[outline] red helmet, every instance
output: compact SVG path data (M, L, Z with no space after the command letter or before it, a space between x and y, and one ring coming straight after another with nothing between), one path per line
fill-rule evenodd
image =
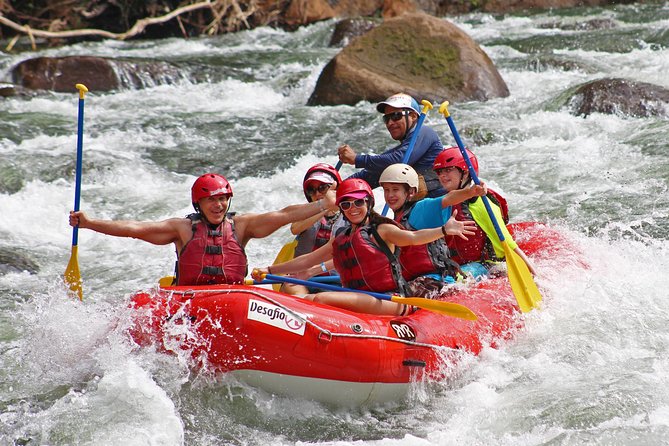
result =
M436 158L433 164L433 170L441 169L453 166L457 167L464 172L468 172L468 166L458 147L451 147L443 150ZM479 167L476 156L469 150L465 149L477 176Z
M336 193L336 204L338 205L346 198L353 198L357 199L370 197L370 208L372 208L374 204L374 196L370 185L364 180L357 178L349 178L340 183Z
M319 163L309 168L304 177L303 182L303 192L308 202L313 201L307 192L307 184L312 181L316 181L327 184L337 183L337 187L342 181L339 173L332 165L325 163Z
M232 189L226 178L221 175L213 173L208 173L199 177L194 183L191 189L192 197L192 202L195 206L201 198L219 195L227 195L232 198L233 194Z

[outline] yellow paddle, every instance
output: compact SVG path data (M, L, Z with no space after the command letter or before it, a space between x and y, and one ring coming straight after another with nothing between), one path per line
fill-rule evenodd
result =
M273 265L284 263L294 258L294 253L298 243L297 237L291 241L283 245L283 246L277 255L273 263ZM278 292L280 290L282 283L272 285L273 290Z
M484 195L483 202L504 250L507 266L509 281L519 306L522 312L528 312L539 305L542 299L541 295L526 264L520 256L508 246L497 220L493 212L488 199ZM474 169L453 121L448 111L448 101L444 101L439 108L439 113L444 115L451 131L463 157L467 164L469 173L475 184L479 185L480 181Z
M323 283L319 283L281 276L266 274L263 279L290 283L335 291L343 291L363 293L382 300L387 300L401 304L409 305L435 312L457 318L469 320L477 320L476 314L464 305L455 303L429 299L420 297L406 297L353 289Z
M76 84L75 86L79 91L78 117L77 153L75 183L75 189L74 212L79 211L81 190L82 166L83 140L84 95L88 90L86 86L82 84ZM64 280L69 286L70 290L76 293L81 301L83 297L82 292L82 284L78 262L78 226L74 226L73 230L71 255L64 274Z

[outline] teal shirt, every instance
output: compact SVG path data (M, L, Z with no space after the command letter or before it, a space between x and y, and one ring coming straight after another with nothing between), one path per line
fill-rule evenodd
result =
M433 228L437 228L446 223L451 216L452 212L452 208L449 206L445 208L442 208L442 197L429 198L425 198L417 202L414 206L409 217L409 224L417 230Z

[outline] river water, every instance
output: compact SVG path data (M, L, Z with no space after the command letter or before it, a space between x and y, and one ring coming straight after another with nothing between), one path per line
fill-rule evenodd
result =
M569 258L536 257L545 308L525 316L526 326L512 341L461 361L459 374L445 382L416 385L407 401L387 407L345 409L261 393L225 378L189 373L188 359L135 348L123 332L129 320L125 305L130 294L173 270L173 249L79 231L79 263L84 284L84 303L68 298L59 282L70 256L71 232L66 216L73 203L78 94L46 93L35 97L0 100L0 150L2 174L19 178L13 191L0 194L0 247L35 261L40 271L0 274L0 444L49 445L413 445L669 445L669 274L669 124L665 118L640 118L595 114L583 119L558 106L560 93L583 82L604 77L622 77L669 87L669 6L665 3L573 10L531 15L471 15L451 19L479 42L497 65L512 94L486 103L451 104L450 111L464 139L480 158L481 177L508 197L513 221L540 220L563 232L582 254ZM266 28L213 38L133 42L98 42L18 54L0 54L0 78L6 79L11 66L32 56L86 54L126 59L164 60L180 65L199 80L103 94L93 91L86 95L82 208L94 216L119 219L160 219L189 213L189 187L196 176L211 169L225 174L234 183L233 211L260 212L304 201L299 182L306 168L318 161L336 162L335 147L345 142L362 151L378 151L393 144L372 105L305 107L323 65L339 50L327 47L335 22L323 22L290 33ZM249 242L250 265L267 265L290 235L283 229L266 240ZM433 110L425 123L435 128L446 144L453 144L446 122ZM587 26L594 19L609 26L597 29Z

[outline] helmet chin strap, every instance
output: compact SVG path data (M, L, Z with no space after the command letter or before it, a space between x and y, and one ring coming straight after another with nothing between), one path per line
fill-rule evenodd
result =
M460 169L461 173L460 188L458 189L463 189L468 185L471 183L471 178L467 173L467 177L465 179L465 172L461 170Z
M406 115L405 114L404 120L405 118L405 130L404 134L402 138L402 142L406 138L410 130L411 130L409 118L410 117L410 113Z

